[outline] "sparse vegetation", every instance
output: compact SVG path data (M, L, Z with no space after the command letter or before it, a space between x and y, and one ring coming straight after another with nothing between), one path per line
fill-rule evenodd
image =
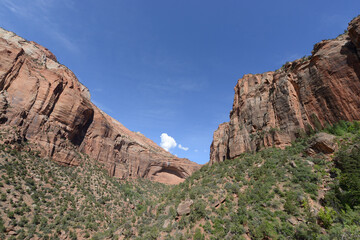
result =
M0 145L0 204L0 239L29 239L33 238L56 239L66 236L70 239L159 239L241 239L248 237L256 239L356 239L360 234L360 183L359 163L360 157L360 122L339 122L339 124L325 128L325 131L338 136L340 147L338 152L333 155L318 154L311 156L307 156L308 139L301 138L285 149L270 148L254 153L245 153L236 159L202 167L184 182L176 186L169 186L144 180L122 181L108 176L101 166L87 157L82 155L82 164L77 167L64 167L46 159L39 158L38 153L30 151L28 145ZM182 216L177 215L176 210L179 204L186 199L193 199L190 214Z

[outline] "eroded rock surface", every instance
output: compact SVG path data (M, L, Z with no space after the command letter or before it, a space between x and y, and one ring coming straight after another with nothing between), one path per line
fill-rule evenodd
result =
M177 212L178 215L181 216L189 214L191 211L191 207L193 203L193 200L189 199L191 200L186 200L182 202L178 205Z
M47 156L65 165L79 165L78 151L84 153L104 164L110 175L120 178L136 178L140 177L170 183L177 183L182 181L200 166L186 159L180 159L164 150L152 141L141 134L130 131L121 124L97 108L90 100L90 94L87 88L81 84L73 73L66 67L58 63L55 56L47 49L33 42L27 41L13 33L0 28L0 125L5 126L15 126L19 128L23 137L39 146L42 156Z
M336 142L336 138L334 135L328 134L324 132L320 132L320 133L315 134L315 136L311 139L308 146L316 152L320 152L325 154L329 154L334 152L337 150L338 146Z
M347 33L340 36L335 39L322 41L316 44L310 57L297 60L286 64L278 71L259 74L247 74L236 83L235 90L235 96L229 122L221 124L214 134L210 156L210 164L216 162L235 158L244 152L255 151L265 147L274 146L282 148L288 145L297 137L302 135L306 132L324 127L328 123L335 123L341 120L360 120L360 16L350 22Z

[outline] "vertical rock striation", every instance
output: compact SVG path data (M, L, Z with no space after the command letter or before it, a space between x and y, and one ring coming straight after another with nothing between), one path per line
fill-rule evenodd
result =
M199 165L188 160L178 158L164 150L152 141L139 133L134 133L96 107L90 100L90 94L87 88L81 84L73 73L66 67L58 63L55 56L47 49L33 42L27 41L13 33L0 28L0 126L15 126L19 128L23 137L38 145L42 155L52 158L56 161L65 165L79 165L78 151L84 153L104 164L110 175L121 178L147 178L157 181L169 183L177 183L182 181L194 171L199 168Z
M236 83L235 90L235 96L229 122L221 124L214 134L210 156L210 164L228 159L233 159L245 152L258 150L265 147L274 146L282 148L288 145L297 137L313 129L317 129L342 120L360 120L360 15L349 23L348 32L334 39L321 41L315 45L311 56L284 65L281 69L274 72L268 72L261 74L247 74Z

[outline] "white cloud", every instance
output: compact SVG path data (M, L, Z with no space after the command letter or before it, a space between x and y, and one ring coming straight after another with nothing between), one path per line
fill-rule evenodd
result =
M180 144L179 143L178 147L183 150L186 151L190 150L189 149L188 147L184 147Z
M194 152L198 152L198 149L195 149Z
M168 151L172 148L174 148L178 145L177 144L174 138L170 136L166 133L162 133L160 137L161 139L160 147L161 146L163 148L167 151Z

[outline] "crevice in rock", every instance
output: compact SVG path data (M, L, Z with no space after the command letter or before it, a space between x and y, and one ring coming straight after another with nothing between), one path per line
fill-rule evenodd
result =
M7 90L10 86L12 82L18 75L23 65L25 60L23 59L22 59L18 61L18 58L20 58L20 56L24 54L23 50L19 52L19 53L15 59L14 62L14 64L4 76L0 83L0 90Z
M46 105L45 109L40 113L47 116L50 116L53 111L56 104L60 96L64 89L63 83L61 82L59 82L59 83L55 88L47 106Z
M79 146L80 146L84 139L88 129L93 121L94 115L94 110L92 109L87 109L83 111L80 118L74 120L76 124L74 128L74 131L69 135L69 139L74 145ZM76 123L76 122L80 122L78 123Z

